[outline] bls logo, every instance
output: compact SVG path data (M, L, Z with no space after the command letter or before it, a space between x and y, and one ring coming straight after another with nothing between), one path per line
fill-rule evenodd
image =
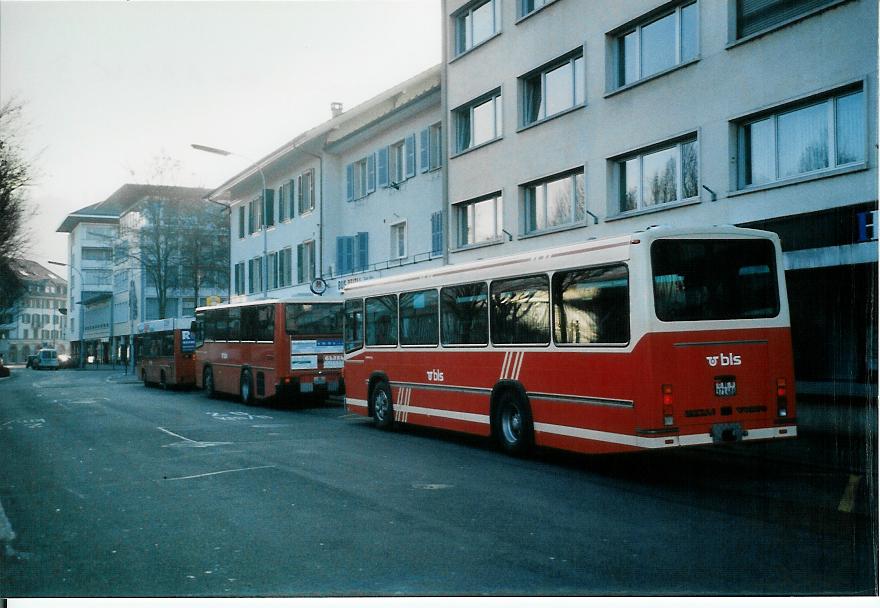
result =
M723 367L732 366L738 366L742 364L741 355L727 354L722 353L718 356L707 356L706 359L711 368L719 365Z
M427 381L444 382L444 373L439 370L436 369L432 370L427 370Z

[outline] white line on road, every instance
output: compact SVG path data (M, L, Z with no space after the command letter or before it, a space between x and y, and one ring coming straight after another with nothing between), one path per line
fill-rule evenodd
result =
M195 443L199 443L194 440L192 440L170 431L161 427L157 427L158 429L159 430L178 438L188 442Z
M214 472L195 475L171 478L165 478L162 480L182 480L191 479L210 476L228 473L269 468L276 468L275 465L266 465L262 466L252 467L237 469L225 470Z

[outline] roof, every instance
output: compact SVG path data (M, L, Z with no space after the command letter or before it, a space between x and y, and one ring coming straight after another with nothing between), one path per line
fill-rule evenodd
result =
M375 124L379 121L440 89L441 66L438 64L309 130L298 135L288 142L250 165L207 194L206 198L215 199L223 199L222 195L246 180L257 175L262 167L264 170L287 155L311 143L328 144L336 143Z
M67 285L67 280L38 263L31 260L15 260L14 265L15 273L25 281L34 281L47 280Z
M103 201L82 208L68 215L56 231L61 232L71 232L80 222L103 223L115 223L126 211L145 198L150 197L197 202L201 202L209 191L209 189L172 186L140 184L125 184Z

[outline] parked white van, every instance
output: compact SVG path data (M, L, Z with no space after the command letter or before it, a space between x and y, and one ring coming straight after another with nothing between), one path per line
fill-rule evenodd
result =
M35 369L50 369L57 370L59 367L58 355L55 349L44 348L39 350L37 359L34 364Z

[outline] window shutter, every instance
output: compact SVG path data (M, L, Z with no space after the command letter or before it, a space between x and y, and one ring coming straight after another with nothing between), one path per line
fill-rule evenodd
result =
M282 184L277 190L278 214L278 221L279 223L283 222L286 218L286 206L284 202L284 189Z
M303 261L304 247L302 243L297 246L297 283L303 283L305 274L304 272Z
M346 200L350 202L354 200L354 167L353 163L346 164Z
M441 254L443 247L443 233L442 212L436 212L431 215L432 248L431 252L432 256Z
M378 187L386 187L389 185L388 164L388 156L389 152L387 147L383 147L377 151L377 182Z
M367 269L369 265L368 236L369 236L368 232L358 232L355 241L355 258L356 270L363 271Z
M287 201L288 209L288 216L291 220L296 216L295 194L295 186L296 180L291 178L288 183Z
M315 173L313 169L308 172L309 176L309 202L308 209L314 209L316 201L315 196Z
M416 145L415 134L406 137L405 142L405 175L407 178L414 177L416 172Z
M430 167L430 156L429 152L430 148L429 135L429 129L426 128L420 131L419 139L420 165L420 171L423 173L428 171Z
M780 0L740 0L737 7L738 15L738 36L743 37L770 27L777 23L781 23L799 15L817 9L824 5L830 4L833 0L802 0L795 2Z
M302 214L304 210L303 205L303 176L302 174L296 177L297 185L297 204L300 214Z
M346 274L348 271L345 266L345 241L346 237L340 236L336 236L336 262L337 270L336 274L339 275Z
M265 209L264 216L266 226L274 226L275 222L274 218L275 214L275 200L274 196L275 194L274 189L265 189L264 192Z
M254 204L252 200L248 204L248 233L253 235L254 231Z
M245 209L244 204L238 208L239 235L239 238L244 238L245 234Z
M376 154L369 154L367 158L366 166L367 170L367 193L373 193L376 189Z

